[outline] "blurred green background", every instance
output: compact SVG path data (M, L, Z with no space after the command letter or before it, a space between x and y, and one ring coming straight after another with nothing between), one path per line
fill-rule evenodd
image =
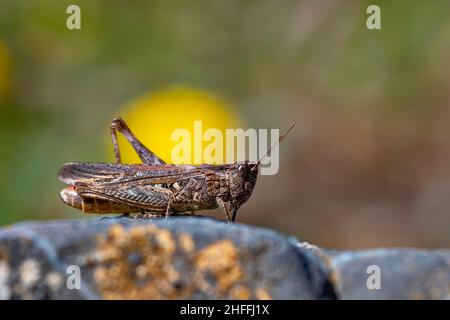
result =
M277 176L261 176L251 200L241 208L238 221L272 228L319 245L340 248L394 246L449 247L450 238L450 1L324 1L256 1L122 1L0 0L0 225L31 219L78 218L84 215L60 202L58 192L64 186L55 178L59 167L69 161L110 161L112 153L109 137L109 125L113 116L121 114L125 105L137 97L175 85L197 88L222 97L231 104L247 128L285 128L295 120L297 127L280 148L281 169ZM366 9L369 4L381 5L382 30L366 29ZM71 3L81 6L81 30L68 30L66 9Z

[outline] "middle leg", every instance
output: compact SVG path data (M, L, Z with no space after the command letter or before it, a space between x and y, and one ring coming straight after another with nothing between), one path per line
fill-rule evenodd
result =
M221 198L217 198L217 204L224 209L225 213L226 214L228 223L230 223L232 222L232 218L231 218L229 210L226 202Z

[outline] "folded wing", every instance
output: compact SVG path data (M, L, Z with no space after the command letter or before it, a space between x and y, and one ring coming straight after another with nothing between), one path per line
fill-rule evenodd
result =
M139 208L151 211L157 211L161 212L166 211L171 201L172 194L169 190L157 187L141 186L135 186L118 188L114 188L107 186L91 186L80 184L82 185L76 185L75 189L77 194L84 198L90 198L101 197L99 198L113 201L115 203L119 203L133 207Z
M142 165L138 164L134 165L99 163L84 163L77 162L64 164L58 174L59 180L68 185L82 184L90 186L107 185L115 186L122 185L133 182L134 185L144 185L167 184L174 183L178 181L204 175L203 170L195 166L185 165Z

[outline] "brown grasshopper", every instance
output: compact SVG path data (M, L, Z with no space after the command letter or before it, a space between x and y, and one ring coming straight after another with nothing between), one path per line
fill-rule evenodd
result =
M74 162L63 165L58 174L58 178L70 187L63 188L60 194L64 203L88 213L121 213L125 214L150 212L157 215L169 215L200 210L213 209L219 207L223 207L229 223L235 220L237 211L243 203L247 201L251 195L257 179L258 167L265 156L269 154L273 146L266 153L257 163L247 161L223 165L179 165L167 164L160 158L148 149L136 138L122 118L115 118L111 125L111 133L116 163L86 163ZM117 131L123 134L142 160L143 164L122 164L117 139ZM293 124L284 135L279 138L278 143L282 140L293 127Z

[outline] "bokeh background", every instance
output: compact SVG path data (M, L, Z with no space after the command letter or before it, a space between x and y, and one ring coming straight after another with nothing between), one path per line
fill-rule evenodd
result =
M190 126L192 118L203 119L212 127L286 128L295 120L296 128L280 147L281 168L278 175L260 177L251 200L240 209L239 222L272 228L319 245L337 248L362 248L383 246L449 247L450 240L450 1L363 1L359 0L257 1L128 1L0 0L0 225L21 221L87 217L60 202L58 193L62 185L55 177L59 167L69 161L112 161L109 125L113 116L122 115L152 149L166 152L169 128ZM366 8L370 3L381 6L382 30L366 29ZM81 30L68 30L66 9L71 3L81 6ZM134 161L127 150L127 160Z

